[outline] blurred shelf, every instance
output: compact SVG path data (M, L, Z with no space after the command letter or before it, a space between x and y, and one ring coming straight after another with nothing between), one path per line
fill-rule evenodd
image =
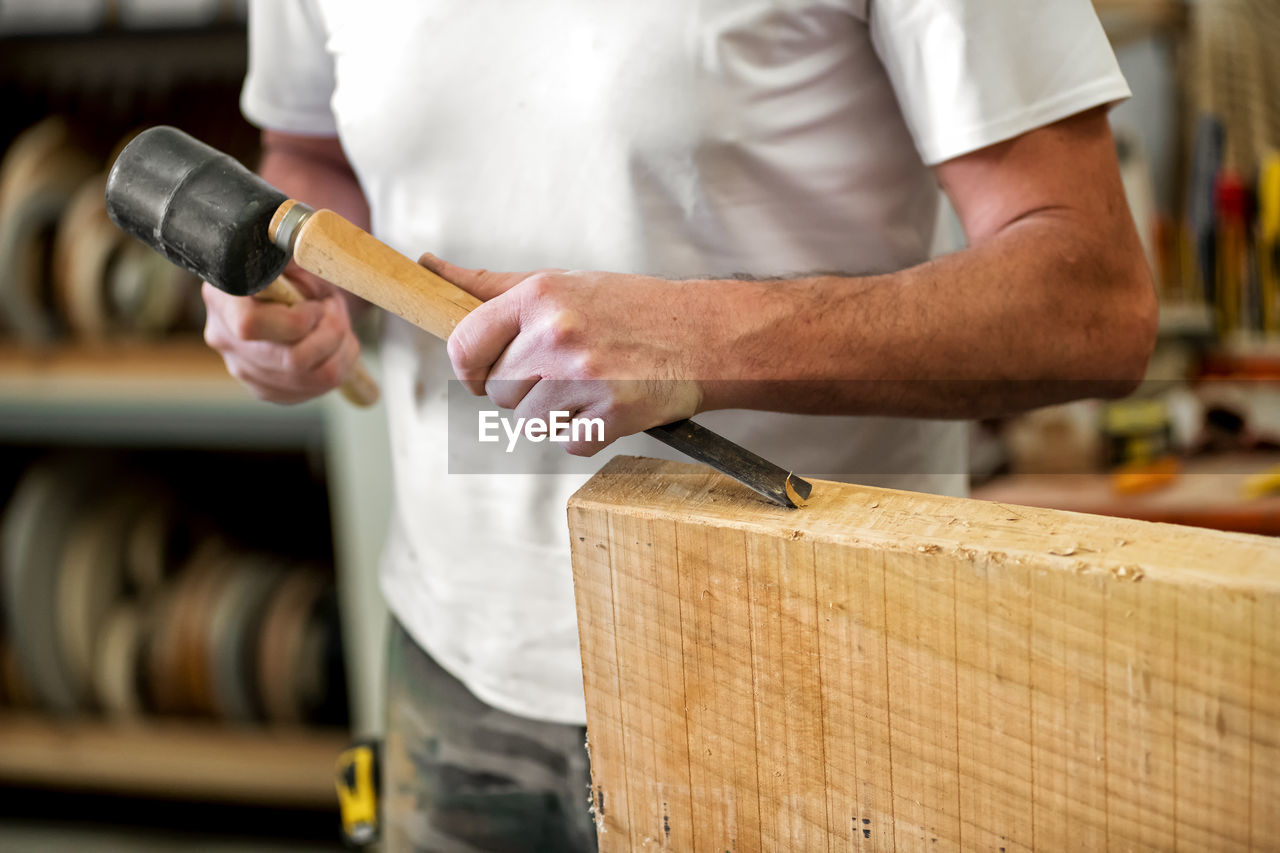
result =
M1188 6L1186 0L1094 0L1094 5L1105 30L1113 45L1118 45L1181 28L1187 20Z
M202 721L147 720L129 724L82 720L56 720L35 714L0 711L0 782L24 785L35 785L190 800L204 800L302 808L336 808L333 774L338 755L349 743L349 734L340 730L273 729L238 729Z
M192 445L239 448L288 448L314 446L323 440L323 411L318 401L296 406L281 406L256 400L228 375L219 357L198 340L178 340L155 343L35 348L0 343L0 441L87 441L98 443L156 446Z
M1160 304L1158 326L1161 337L1180 337L1206 341L1213 340L1216 336L1216 332L1212 310L1206 305L1197 303L1166 303Z
M10 83L45 81L50 85L80 82L106 92L137 83L140 75L151 74L153 85L160 86L171 79L192 79L206 81L236 80L243 77L247 60L246 34L244 28L220 26L188 30L146 31L109 30L90 33L61 33L17 34L0 32L0 79Z
M1114 492L1109 475L1098 473L1058 474L1018 474L1001 477L973 490L973 498L1015 504L1267 535L1280 535L1280 494L1247 500L1240 495L1246 477L1280 465L1280 452L1256 452L1197 458L1186 462L1178 479L1166 489L1138 495L1121 495Z
M110 32L118 29L133 30L193 30L216 26L243 25L246 15L246 3L242 0L109 0L61 0L55 3L48 0L9 0L0 6L0 35L22 36L56 34Z

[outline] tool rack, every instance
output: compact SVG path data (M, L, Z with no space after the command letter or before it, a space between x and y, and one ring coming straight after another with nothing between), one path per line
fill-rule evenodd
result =
M0 706L0 786L37 787L192 800L333 810L332 765L353 731L366 734L378 728L379 662L386 614L376 588L376 562L387 518L385 427L380 410L352 411L336 398L288 408L260 403L229 377L220 361L189 324L183 334L90 342L60 336L33 344L10 332L0 337L0 470L0 508L8 501L24 458L38 459L48 448L95 448L101 453L210 452L232 461L264 454L296 457L320 473L328 511L295 536L333 535L321 548L336 584L343 634L350 725L227 725L207 716L146 714L123 722L92 713L58 714ZM216 23L194 29L168 23L154 29L132 29L119 19L122 4L108 3L102 19L77 32L12 33L0 14L0 86L7 108L0 120L0 149L46 113L68 112L122 129L175 120L165 91L193 92L198 102L177 111L193 130L215 126L250 144L257 134L238 118L235 97L245 62L242 7L215 2ZM255 485L254 499L269 512L270 483Z

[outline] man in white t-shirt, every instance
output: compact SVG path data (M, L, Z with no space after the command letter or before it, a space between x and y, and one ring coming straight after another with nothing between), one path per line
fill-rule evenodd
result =
M295 197L339 211L413 257L487 301L457 328L447 347L393 318L383 339L384 387L392 439L396 505L381 578L394 617L388 753L391 849L591 849L581 737L584 715L564 515L565 499L581 481L565 454L562 473L472 475L449 468L449 379L526 417L562 410L605 419L609 440L690 415L787 468L808 474L960 495L966 474L962 418L993 415L1076 397L1125 393L1142 375L1154 332L1153 291L1123 195L1104 107L1129 95L1088 0L1008 4L985 0L701 0L493 2L489 0L265 0L250 5L250 66L241 105L264 132L263 175ZM345 301L323 282L306 281L312 300L292 308L233 298L206 286L207 337L235 375L266 399L292 403L333 389L357 358ZM969 247L929 262L940 184L958 213ZM608 447L653 454L641 436ZM570 447L591 454L604 441Z

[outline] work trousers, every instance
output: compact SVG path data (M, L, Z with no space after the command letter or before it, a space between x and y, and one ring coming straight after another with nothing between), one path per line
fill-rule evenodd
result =
M531 720L488 707L426 654L394 619L389 633L387 730L383 774L383 832L385 853L508 853L593 853L597 850L595 828L589 810L590 777L584 727Z

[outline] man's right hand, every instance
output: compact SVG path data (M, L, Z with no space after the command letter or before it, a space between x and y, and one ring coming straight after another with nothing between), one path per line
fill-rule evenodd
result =
M206 282L201 289L207 312L204 336L206 343L221 354L229 372L260 399L281 404L295 404L323 394L338 386L348 375L359 357L360 345L352 329L346 301L341 292L327 285L308 282L304 291L309 298L294 307L226 294Z

